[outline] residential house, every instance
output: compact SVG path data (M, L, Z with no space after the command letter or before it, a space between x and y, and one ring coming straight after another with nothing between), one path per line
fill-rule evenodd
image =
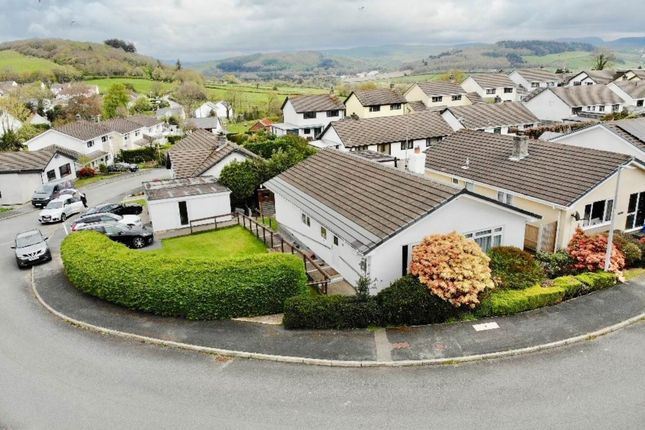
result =
M541 120L560 121L565 121L569 120L578 121L584 118L601 118L607 114L622 111L625 102L604 84L568 87L546 88L537 90L526 97L522 103Z
M589 71L582 71L570 77L564 85L568 87L574 86L595 85L607 85L615 79L617 74L616 71L610 70L593 70Z
M557 87L561 82L560 76L552 72L542 69L518 69L509 74L509 78L519 87L529 92L539 88Z
M634 119L628 119L617 121L600 123L562 135L553 137L550 141L565 144L630 155L641 160L645 160L645 117Z
M339 120L345 117L345 106L337 96L333 95L303 95L301 96L287 97L282 105L283 119L284 123L276 123L272 124L272 133L278 136L289 134L297 135L310 140L314 140L330 122Z
M223 222L231 219L231 213L230 190L217 182L216 178L206 176L146 182L142 183L148 202L148 211L154 232L174 230L206 224L213 224L214 218L218 217L218 222Z
M121 137L119 133L111 129L102 123L97 123L83 120L65 124L61 126L52 128L29 140L24 144L32 151L39 150L54 145L64 149L70 150L79 154L81 158L88 162L83 163L95 168L102 164L111 165L118 150L115 146Z
M507 136L467 130L461 130L428 149L426 163L426 175L434 180L466 188L474 192L540 215L542 220L527 225L524 246L528 250L552 251L565 248L578 226L590 233L597 233L609 230L611 221L616 183L620 179L615 222L616 229L631 231L642 226L642 213L638 214L631 201L645 201L645 164L628 155L529 139L524 136Z
M641 69L632 69L621 73L620 76L613 82L628 81L645 81L645 70Z
M172 175L174 179L204 176L219 178L222 168L234 161L240 162L257 157L257 155L234 143L229 141L223 135L215 136L208 131L198 129L192 132L172 147L167 154L167 167L172 170Z
M225 132L218 117L216 116L212 116L210 117L194 118L190 118L185 122L188 128L205 130L213 134L217 134Z
M401 115L407 113L407 101L404 96L394 89L382 88L377 89L359 90L353 90L344 102L346 111L346 116L355 116L359 118L370 118Z
M0 152L0 205L12 205L25 203L30 200L34 191L42 184L64 180L72 180L76 178L75 157L71 152L59 148L51 147L37 151Z
M326 148L264 184L274 194L276 219L280 226L299 243L333 268L350 284L355 285L361 275L374 280L374 294L408 272L413 248L429 235L457 231L474 238L486 250L496 245L523 246L526 222L540 217L513 207L450 185L444 185L417 174L387 167L349 152ZM423 172L423 154L418 151L419 166Z
M259 120L249 128L249 131L255 133L263 131L267 132L271 132L271 127L273 123L269 118L263 118Z
M136 149L162 139L163 125L162 121L152 117L140 115L123 118L114 118L100 123L102 126L107 127L110 131L115 132L112 137L112 147L115 156L120 150L129 150Z
M223 119L228 119L234 117L234 113L232 108L229 103L225 101L221 101L215 102L208 101L205 102L195 110L193 114L195 118L205 118L214 116Z
M616 94L624 101L624 105L628 110L640 112L645 110L644 101L645 103L645 81L635 80L625 80L621 81L616 81L608 84L607 87Z
M403 95L410 105L414 104L411 110L435 109L448 106L456 106L471 105L472 103L468 97L466 91L459 85L452 82L438 81L414 83ZM423 108L417 108L417 103L421 103Z
M438 112L424 111L398 116L358 119L348 118L330 123L321 134L319 141L313 142L316 147L330 147L343 150L354 151L363 151L368 150L405 160L412 154L415 147L419 147L422 151L453 132Z
M498 73L483 73L481 74L474 74L468 77L465 81L461 83L461 87L467 92L475 92L483 99L487 101L515 101L519 100L519 95L515 83L509 77L504 74Z
M23 124L20 120L4 110L0 110L0 138L4 135L6 131L10 130L16 132L21 128Z
M505 103L489 104L483 103L465 106L449 107L441 111L442 118L449 124L453 131L462 129L477 130L501 134L517 134L517 132L529 129L539 124L539 119L534 115L520 102L503 102Z

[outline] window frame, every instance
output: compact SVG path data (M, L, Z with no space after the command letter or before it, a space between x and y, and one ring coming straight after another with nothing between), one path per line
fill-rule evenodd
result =
M324 226L320 226L320 236L324 239L326 240L327 238L327 230Z
M331 110L326 112L328 118L329 117L339 117L340 113L339 112L341 111L337 110Z
M432 96L431 98L431 102L434 103L441 103L443 100L443 96L439 95L441 96Z
M51 169L46 172L47 181L50 182L56 179L56 171L55 169Z
M613 199L607 199L603 200L599 200L584 205L584 212L582 220L582 224L583 228L592 228L606 224L611 222L611 218L613 209ZM603 207L602 212L602 216L600 222L592 224L593 219L592 216L594 213L595 206L600 205L601 203Z
M626 211L626 215L625 230L634 230L641 229L645 224L645 191L630 194L628 202L628 206ZM641 217L641 224L638 223L639 219L639 213ZM633 205L632 209L632 200L634 197Z
M376 105L374 106L368 106L369 112L380 112L380 105Z
M486 88L485 91L486 95L492 95L496 94L496 88Z
M514 88L512 87L504 87L504 94L512 94L514 92Z
M317 112L313 111L309 111L307 112L303 112L303 119L316 119L317 115Z
M390 104L390 110L401 110L402 106L402 104L400 103L392 103L394 104Z
M66 164L59 166L58 171L59 169L59 174L61 178L72 174L70 173L72 172L70 163L66 163ZM64 169L65 168L66 173L63 173Z
M504 236L504 226L494 226L496 227L486 228L481 230L471 231L463 234L465 238L474 240L480 247L482 251L487 252L494 247L501 246L503 242ZM484 242L487 246L486 247L482 246L482 241L487 238L491 238L488 243Z
M312 226L311 225L311 222L310 217L303 212L301 214L301 222L308 227Z
M462 100L462 95L460 94L456 94L458 95L452 95L451 97L452 101L458 101Z

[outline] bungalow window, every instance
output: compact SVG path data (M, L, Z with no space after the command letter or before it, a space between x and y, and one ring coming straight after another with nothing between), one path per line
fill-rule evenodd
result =
M46 176L48 181L51 181L56 179L56 173L54 169L47 171Z
M327 111L327 117L338 117L339 115L339 110L330 110L332 111Z
M616 104L612 105L612 111L614 112L618 112L620 108L620 105L619 104Z
M68 175L71 174L71 167L69 163L66 164L59 167L60 178Z
M108 138L107 136L103 136L102 135L101 140L103 143L107 142Z
M313 129L313 133L315 137L316 136L318 135L322 132L322 128L318 127L316 127Z
M599 110L600 112L604 112L605 111L605 107L606 106L603 105L599 106Z
M327 239L327 232L326 228L325 228L321 226L320 229L320 234L323 239Z
M403 106L399 103L394 103L396 104L391 104L390 106L390 110L401 110L401 106Z
M572 108L572 115L577 115L582 112L582 107L576 107Z
M505 87L504 89L504 93L507 94L513 93L514 89L515 88L510 87L509 89L509 87Z
M388 144L381 144L377 145L377 150L378 152L386 154L391 155L391 144L387 143Z
M501 134L501 127L497 127L493 129L493 133L497 134Z
M310 134L311 130L310 128L304 128L303 131L304 134Z
M642 99L640 100L638 100L636 104L637 107L643 107L644 105L644 100Z
M306 119L315 119L316 117L316 112L304 112L303 114L303 118Z
M94 141L92 140L89 141L88 140L86 144L88 148L90 148L94 146Z
M407 142L403 141L405 142L401 142L401 150L412 149L413 149L413 142L409 141Z
M337 246L339 245L339 241L338 237L334 235L333 238L333 245Z
M608 200L603 200L594 202L586 205L583 220L583 226L587 227L596 225L611 221L612 210L613 206L613 198Z
M127 132L124 136L124 140L128 140L129 139L129 135Z
M505 203L509 205L511 205L513 200L513 196L511 194L500 191L498 191L497 196L497 200L500 202Z
M452 95L452 101L460 101L462 99L462 95Z
M379 112L380 110L380 106L369 106L369 112Z
M178 204L178 208L180 220L180 225L188 225L189 223L187 207L187 202L185 201L179 201Z
M140 131L135 131L135 137L140 135Z
M442 96L433 96L432 98L432 102L435 103L442 102L443 98Z
M310 224L310 217L303 213L302 212L301 217L302 223L308 226L309 228Z
M644 227L642 226L645 225L645 192L635 193L630 195L627 212L626 225L625 229L628 230Z
M503 227L497 227L497 228L478 231L478 232L469 233L464 235L466 238L473 239L480 247L484 252L488 252L491 248L496 247L501 245L503 232Z
M426 138L426 146L429 147L433 144L441 140L442 139L430 138Z
M534 88L538 88L539 86L539 82L531 82L531 87Z
M494 88L487 88L486 90L486 94L489 95L496 94L496 89Z

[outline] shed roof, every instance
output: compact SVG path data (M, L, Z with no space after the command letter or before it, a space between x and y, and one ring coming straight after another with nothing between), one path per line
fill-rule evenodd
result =
M224 193L231 192L228 188L218 183L216 178L207 176L190 178L173 179L145 182L143 184L145 193L150 201L195 196Z

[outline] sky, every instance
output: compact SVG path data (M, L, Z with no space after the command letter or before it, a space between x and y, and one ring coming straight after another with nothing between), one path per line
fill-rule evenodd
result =
M34 38L58 38L100 42L111 37L134 42L139 52L164 60L201 61L245 53L277 51L342 48L399 44L445 44L465 42L493 42L506 39L553 39L563 37L599 37L609 41L618 37L644 36L645 4L640 0L337 0L0 0L0 41Z

